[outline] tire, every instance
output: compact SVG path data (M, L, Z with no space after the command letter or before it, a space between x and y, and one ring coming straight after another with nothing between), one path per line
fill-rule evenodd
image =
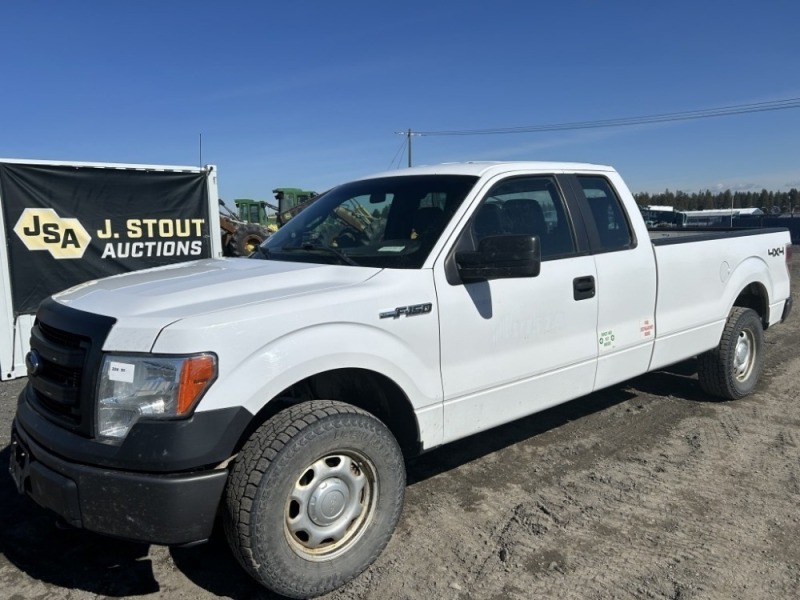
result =
M761 320L757 313L750 308L734 307L729 315L719 345L698 357L698 374L701 387L705 392L723 399L738 399L751 393L757 384L763 365L763 329Z
M270 235L269 231L257 224L247 223L238 227L232 236L231 243L231 254L234 256L248 256L253 253L260 244Z
M375 561L388 542L400 517L405 493L405 471L402 453L394 437L376 417L351 405L333 401L311 401L284 409L257 429L245 444L233 464L226 492L226 502L223 518L227 537L236 558L253 578L269 589L293 599L326 594L356 577Z

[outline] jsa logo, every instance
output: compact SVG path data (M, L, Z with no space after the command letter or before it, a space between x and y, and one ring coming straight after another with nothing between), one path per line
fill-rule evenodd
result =
M55 259L78 259L82 257L91 240L91 236L76 218L61 218L53 209L27 208L23 212L14 228L16 233L29 250L47 250Z

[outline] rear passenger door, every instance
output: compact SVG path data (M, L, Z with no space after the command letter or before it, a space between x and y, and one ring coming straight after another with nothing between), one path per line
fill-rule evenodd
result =
M445 442L509 421L590 392L594 382L597 354L596 330L597 299L594 293L595 267L593 258L584 247L585 234L576 236L562 192L555 175L506 177L495 182L481 200L448 257L434 269L439 310L444 404ZM483 237L505 234L531 235L539 237L542 256L541 272L535 277L491 280L465 284L454 278L448 263L458 250L474 250Z
M600 389L648 371L655 337L655 324L656 270L653 249L649 238L638 240L620 197L619 189L628 195L627 206L635 206L635 202L621 181L615 187L616 173L567 176L564 180L571 189L584 221L591 251L594 256L597 275L598 313L597 335L598 355L597 373L594 389Z

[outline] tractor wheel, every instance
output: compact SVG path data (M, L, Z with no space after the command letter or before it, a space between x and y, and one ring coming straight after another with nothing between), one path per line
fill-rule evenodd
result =
M230 243L232 256L248 256L254 252L257 248L270 234L266 229L257 224L247 223L238 227L234 233Z

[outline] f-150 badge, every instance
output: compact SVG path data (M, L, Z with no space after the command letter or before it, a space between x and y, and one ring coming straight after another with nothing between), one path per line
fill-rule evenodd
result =
M432 303L422 303L424 304L409 305L395 308L394 310L382 312L380 314L380 319L390 318L397 319L402 316L406 316L406 317L432 313Z

